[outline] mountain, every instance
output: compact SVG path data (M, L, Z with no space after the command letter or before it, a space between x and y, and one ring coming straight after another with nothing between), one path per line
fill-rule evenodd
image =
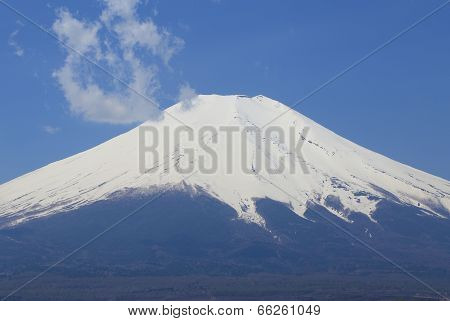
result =
M348 213L355 212L363 213L370 218L381 199L389 199L402 204L418 206L426 216L447 217L450 210L450 182L399 163L357 145L335 134L297 112L293 111L274 122L271 126L279 126L287 136L292 126L299 138L303 128L309 128L302 149L303 160L310 173L304 174L301 168L297 168L295 173L269 173L265 170L260 176L257 172L245 173L240 169L243 143L239 134L233 136L231 145L221 134L214 145L210 136L204 139L216 152L220 161L217 172L213 174L195 174L184 182L194 189L202 191L234 208L242 219L264 225L263 220L255 208L254 199L268 198L279 202L290 203L295 213L302 216L306 209L306 202L312 202L323 206L340 218L347 219ZM54 163L0 186L0 216L10 224L16 224L31 219L75 209L112 197L117 193L128 189L139 190L150 190L166 185L178 186L184 177L174 170L166 170L184 157L183 152L176 154L173 149L164 152L162 141L158 145L158 154L163 155L156 166L160 166L161 170L146 174L141 173L139 167L139 127L87 151ZM146 123L141 126L153 126L162 137L166 126L172 138L176 128L189 125L197 134L203 126L212 126L218 130L222 126L236 127L242 130L247 127L254 126L262 127L289 107L263 96L249 98L241 96L211 96L198 96L187 110L179 103L167 109L162 120ZM261 137L270 141L270 150L265 151L272 162L291 152L286 144L280 143L278 137ZM247 139L248 163L255 163L255 150L254 135L248 134ZM207 157L197 138L192 142L186 142L182 147L195 150L197 157ZM228 145L233 149L232 173L226 173Z
M349 282L354 282L356 272L394 275L403 272L378 255L377 251L427 277L442 278L450 275L448 260L450 249L450 182L400 163L352 143L293 110L278 118L290 108L268 97L201 95L166 109L160 119L151 121L89 150L43 167L0 186L0 271L9 276L38 271L111 226L115 229L76 257L72 257L58 268L63 275L91 276L103 273L114 275L225 275L246 276L256 273L284 275L320 273L352 276ZM218 166L209 172L214 153ZM417 293L416 286L411 286L410 293ZM364 298L365 289L356 294Z

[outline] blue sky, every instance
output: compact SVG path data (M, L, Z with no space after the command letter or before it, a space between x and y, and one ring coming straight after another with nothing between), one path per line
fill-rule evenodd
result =
M107 11L103 1L15 1L9 3L25 15L65 39L86 50L79 42L91 41L86 54L95 57L93 39L81 38L72 29L75 20L84 24L84 31L98 29L98 38L110 40L111 52L125 51L135 44L143 47L133 52L134 56L121 64L112 63L111 67L132 65L136 61L147 68L142 76L150 76L152 80L148 94L164 109L177 101L181 87L192 88L198 93L265 95L287 104L292 104L354 62L444 2L431 0L367 1L255 1L208 0L188 1L141 1L132 16L124 18L123 11ZM450 180L449 118L450 114L450 5L296 108L300 112L350 140L399 161ZM66 100L63 86L77 85L57 74L64 69L80 72L81 68L105 89L104 96L117 98L117 105L128 102L106 76L79 62L68 62L69 53L53 39L0 4L0 48L1 62L0 84L2 100L0 111L0 183L98 144L135 126L144 115L137 108L125 122L121 114L102 116L101 111L91 114L78 105L79 93ZM125 21L125 27L138 23L154 28L153 33L136 34L135 43L124 44L133 29L125 30L126 39L117 34L113 38L103 24L119 26L118 19ZM126 78L141 70L137 68L130 73L120 69L115 70ZM102 55L106 57L106 50L102 41Z

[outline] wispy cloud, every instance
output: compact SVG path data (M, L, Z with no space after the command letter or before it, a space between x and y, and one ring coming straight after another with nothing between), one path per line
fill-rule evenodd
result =
M192 107L194 99L197 95L196 91L188 84L186 83L180 87L178 98L178 99L182 104L182 108L184 109L188 109Z
M14 54L20 57L24 55L24 49L17 43L16 38L19 32L19 30L16 30L12 32L9 37L8 43L14 50Z
M132 123L158 117L160 112L156 97L160 87L158 76L158 62L163 65L167 65L173 56L184 47L183 40L173 35L165 29L156 25L150 18L141 19L137 14L138 0L103 0L103 10L96 20L90 21L76 18L68 9L58 9L57 18L52 28L59 38L80 53L111 71L115 75L127 82L133 90L97 70L79 55L71 50L66 50L65 65L53 73L61 87L73 113L80 116L89 121L112 123ZM145 99L133 91L144 95L150 99Z
M59 127L55 127L47 125L45 126L43 126L43 130L47 133L51 135L55 134L60 131L60 128Z

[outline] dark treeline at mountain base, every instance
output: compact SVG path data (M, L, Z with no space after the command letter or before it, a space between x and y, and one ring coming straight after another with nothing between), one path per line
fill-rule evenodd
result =
M354 213L348 217L354 223L348 223L316 205L311 204L305 219L292 212L287 205L263 198L257 202L257 209L267 223L264 227L241 220L232 208L206 195L173 192L165 195L126 220L9 298L15 300L101 300L184 299L351 300L442 299L438 295L391 264L329 222L331 220L446 296L450 287L450 223L445 219L428 216L415 207L382 200L373 216L374 222L365 215ZM123 197L96 203L76 210L10 227L0 229L0 293L3 297L137 208L148 199L149 195L140 197Z

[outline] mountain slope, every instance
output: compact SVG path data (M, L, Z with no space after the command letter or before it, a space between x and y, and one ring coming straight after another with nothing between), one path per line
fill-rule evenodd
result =
M162 188L171 188L175 190L188 190L192 193L205 193L232 207L242 219L265 226L266 222L256 208L256 200L265 198L288 204L296 214L303 216L310 204L319 205L344 220L351 222L350 213L363 213L376 222L372 215L380 202L384 200L415 207L425 215L438 218L448 218L450 210L450 182L399 163L355 144L337 135L302 115L293 111L274 121L270 126L277 126L281 131L263 132L260 147L255 133L249 130L243 139L241 133L252 126L263 127L288 107L263 96L258 97L202 95L189 102L179 103L167 109L160 120L148 122L126 133L84 152L51 164L0 186L0 224L7 226L16 225L31 219L71 211L96 202L113 198L127 193L146 194ZM139 158L139 128L156 128L151 139L160 141L157 148L159 159L146 159L146 173L141 172ZM287 168L280 173L273 173L264 164L279 166L283 156L291 165L292 147L298 139L302 140L301 150L303 165L296 161L292 173ZM210 161L210 154L199 144L200 138L217 153L218 165L217 170L210 174L198 171L200 164L199 159ZM182 131L179 148L175 146L174 133L181 126L180 121L193 129L194 140L189 140L186 131ZM185 174L180 173L176 168L187 168L191 164L195 170ZM239 129L229 135L223 127ZM217 130L217 136L212 129L201 131L207 125ZM244 173L242 163L250 171ZM254 170L259 161L261 170ZM164 139L168 139L169 145L163 145ZM305 166L310 173L303 173ZM289 135L293 127L293 136ZM189 157L191 151L195 157Z

